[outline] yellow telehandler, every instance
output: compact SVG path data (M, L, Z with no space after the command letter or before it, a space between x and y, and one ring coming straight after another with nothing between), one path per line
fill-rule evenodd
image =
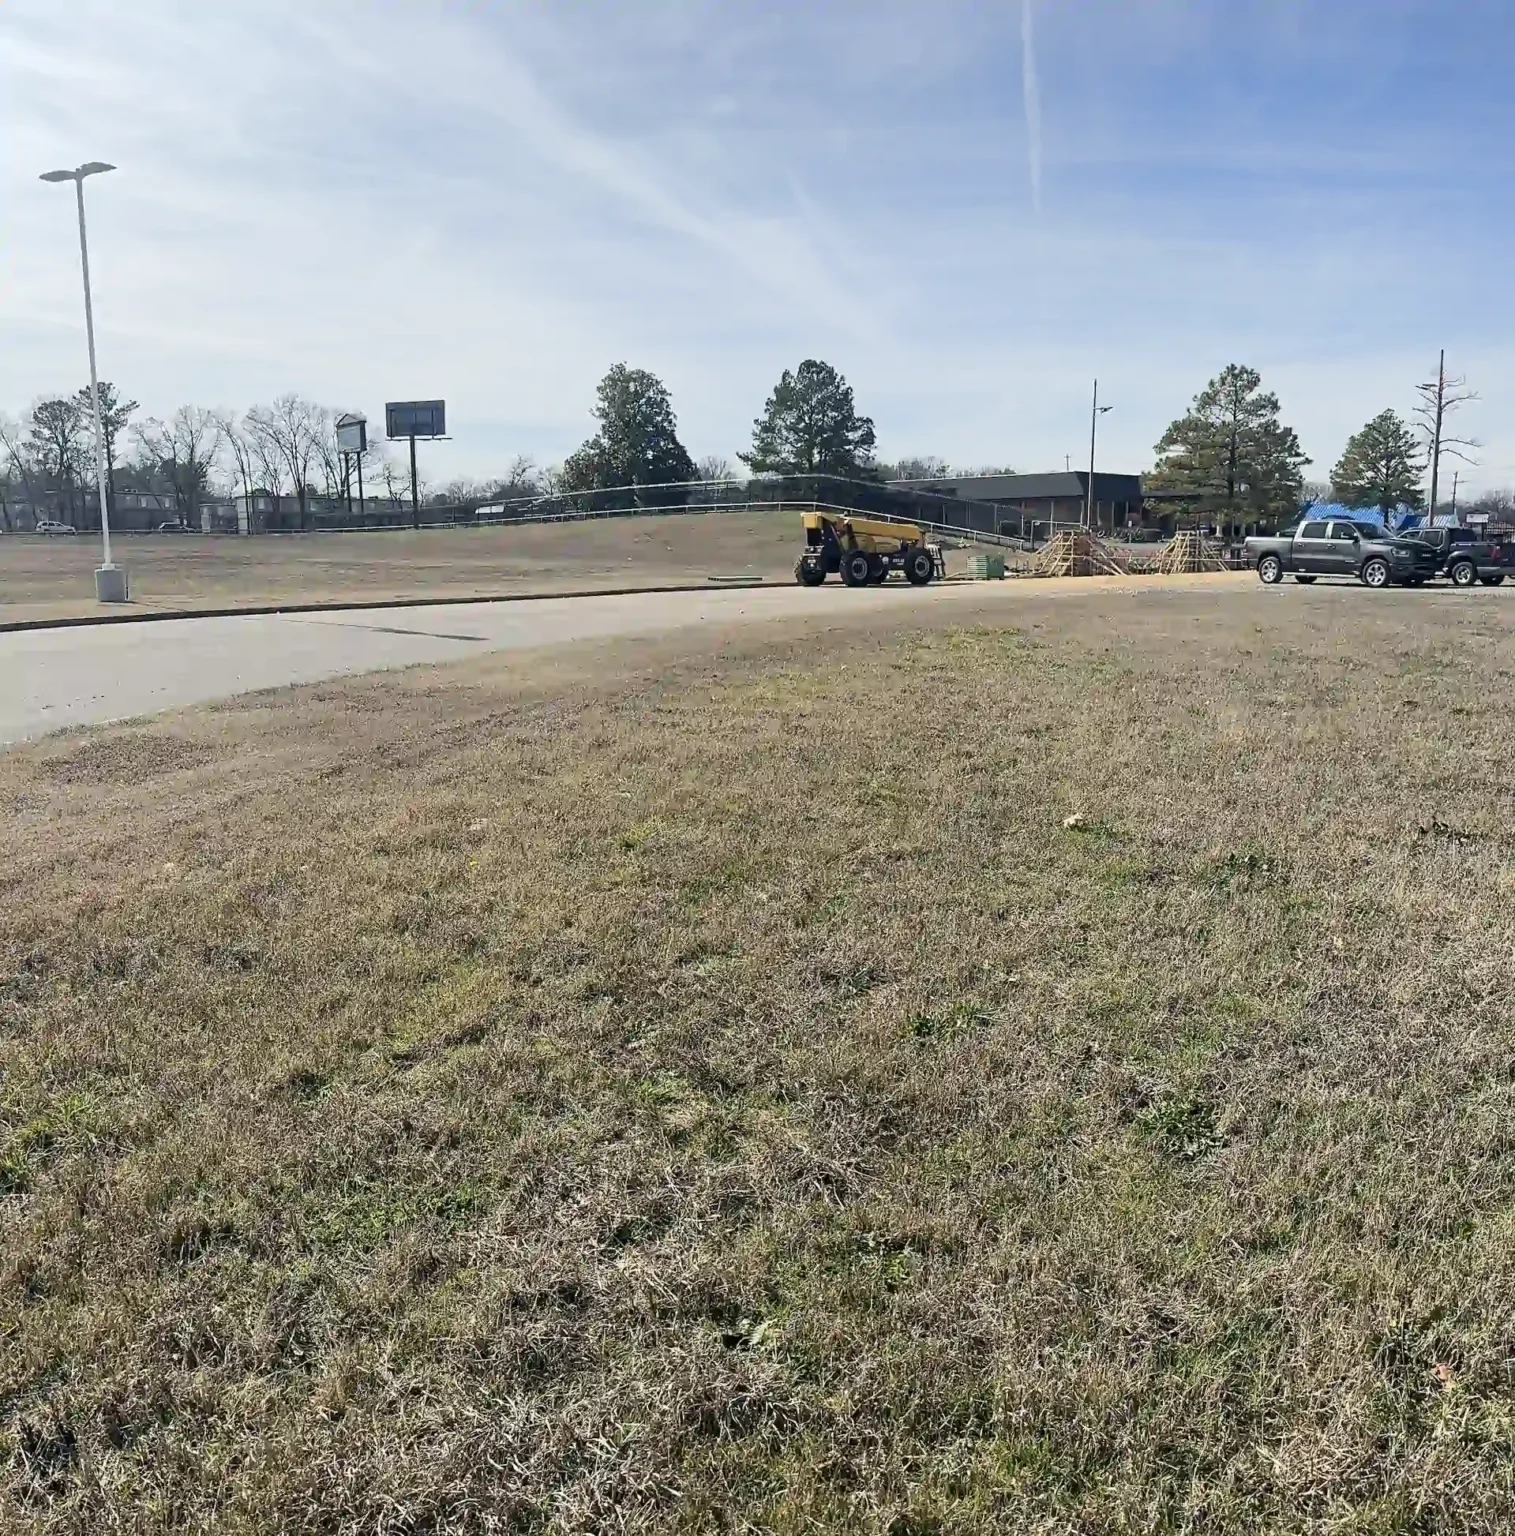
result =
M845 585L857 587L884 583L893 571L900 571L912 585L924 586L946 574L940 549L926 542L922 530L915 526L870 520L835 512L812 510L802 514L807 547L794 568L798 583L812 587L821 585L830 573L839 573Z

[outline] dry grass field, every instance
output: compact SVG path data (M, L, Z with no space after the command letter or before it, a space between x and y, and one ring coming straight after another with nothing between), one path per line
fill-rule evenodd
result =
M45 742L0 759L0 1447L8 1465L0 1528L25 1532L444 1533L458 1532L1499 1533L1515 1519L1515 837L1512 612L1501 593L1246 590L1028 600L1004 622L763 632L702 657L687 639L356 681Z
M696 582L715 576L790 577L801 541L798 514L760 512L615 519L585 523L258 537L129 536L116 539L115 557L130 574L134 605L146 611L268 605L272 603L478 596ZM97 613L92 573L99 560L98 537L54 538L0 536L0 621Z

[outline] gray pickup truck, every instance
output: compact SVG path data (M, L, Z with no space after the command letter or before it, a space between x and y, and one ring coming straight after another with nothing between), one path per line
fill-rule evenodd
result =
M1380 524L1335 518L1327 520L1306 520L1288 532L1272 537L1251 537L1245 541L1246 558L1265 584L1277 584L1289 573L1301 584L1308 584L1323 576L1354 577L1371 588L1399 585L1419 586L1436 576L1438 555L1424 543L1388 534Z

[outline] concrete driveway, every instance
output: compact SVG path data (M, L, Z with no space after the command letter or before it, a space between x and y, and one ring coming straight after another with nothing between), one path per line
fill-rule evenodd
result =
M1040 597L1185 586L1224 588L1244 579L1231 573L1193 577L1132 577L934 585L920 590L899 585L858 590L789 586L664 592L288 614L217 617L0 633L0 746L74 726L121 720L269 688L416 664L449 662L491 650L520 650L578 641L653 634L693 626L723 627L803 616L991 604L1012 611Z
M72 726L125 719L268 688L422 663L445 663L486 651L540 647L581 640L650 634L692 625L729 625L835 610L900 607L940 601L978 588L811 590L788 587L660 593L312 613L200 618L0 634L0 743L11 744Z

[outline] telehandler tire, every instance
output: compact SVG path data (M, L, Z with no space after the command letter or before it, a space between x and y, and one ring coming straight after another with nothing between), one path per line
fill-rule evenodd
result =
M826 572L824 563L802 559L795 565L795 574L798 584L807 587L818 587L825 582Z
M869 555L860 550L842 553L840 568L843 583L850 587L863 587L869 584L872 572L872 566Z
M907 579L912 585L923 586L931 582L935 574L935 563L929 551L923 548L913 550L906 556L904 568Z

